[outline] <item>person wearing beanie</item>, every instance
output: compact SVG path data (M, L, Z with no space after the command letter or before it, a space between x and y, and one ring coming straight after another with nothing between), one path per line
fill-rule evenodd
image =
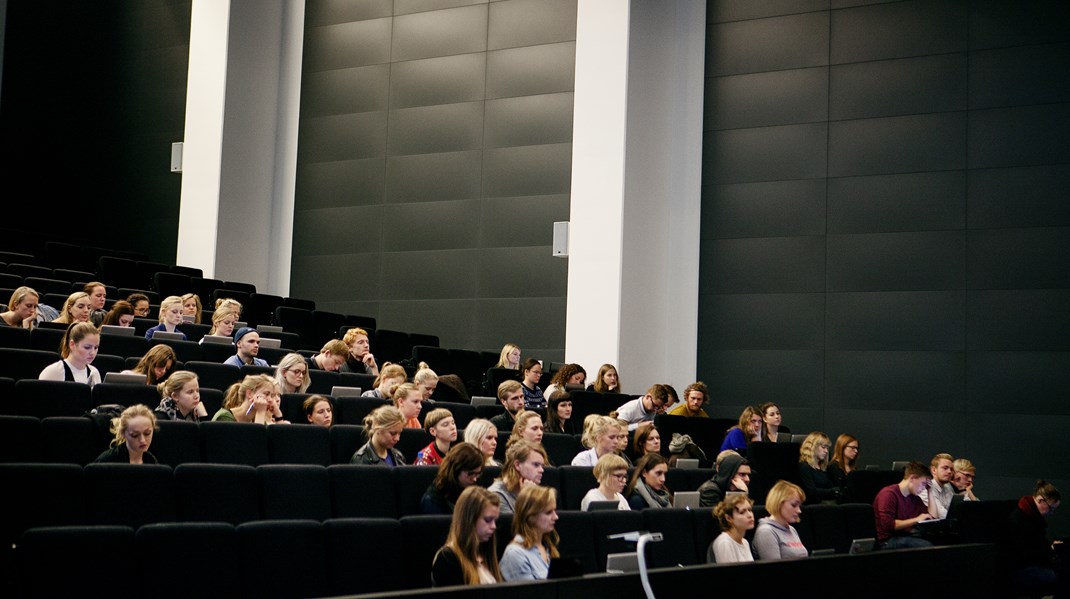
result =
M242 327L234 334L234 341L237 351L235 355L228 358L224 363L225 364L237 367L241 367L242 365L269 366L268 362L257 357L259 349L260 340L258 332L254 329L250 327Z

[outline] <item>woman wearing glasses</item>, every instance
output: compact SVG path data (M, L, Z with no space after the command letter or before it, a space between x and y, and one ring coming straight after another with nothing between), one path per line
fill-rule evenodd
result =
M800 448L799 468L802 487L805 493L807 504L826 502L835 502L839 495L839 488L835 486L826 471L830 447L830 439L822 432L812 432L805 439Z
M841 489L846 489L848 476L852 472L857 469L857 460L860 453L860 444L858 438L845 433L838 436L834 448L832 459L826 471L833 485Z
M593 468L593 474L599 483L598 487L590 490L581 501L581 511L587 511L591 503L597 501L617 501L619 510L630 510L630 506L622 493L628 483L628 466L624 459L614 453L608 453L600 458Z

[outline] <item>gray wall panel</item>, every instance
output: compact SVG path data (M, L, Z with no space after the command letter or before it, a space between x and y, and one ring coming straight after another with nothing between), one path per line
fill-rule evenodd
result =
M1021 227L1036 226L1070 226L1070 202L1066 202L1066 190L1070 188L1070 165L1042 166L975 170L970 172L968 200L968 227L973 228Z
M481 297L492 298L564 297L566 293L567 271L568 261L551 255L550 245L539 246L498 248L490 248L481 250L479 258L479 275L478 290ZM519 265L524 265L522 272Z
M492 51L487 53L486 84L487 98L495 98L570 91L574 90L575 68L575 41Z
M703 244L700 262L701 293L774 293L823 292L825 288L825 241L823 237L789 237L785 238L766 238L709 240Z
M296 194L304 198L303 208L307 210L381 203L385 184L385 160L379 157L366 159L317 163L303 163L297 168Z
M292 259L291 284L298 289L318 289L315 298L317 302L376 300L380 294L381 267L374 254L302 255L295 253ZM300 293L292 293L296 297L309 297ZM322 286L325 281L331 284Z
M1070 303L1070 290L1005 290L969 291L967 298L968 305L967 350L1022 351L1070 351L1070 312L1066 308Z
M826 347L831 350L957 351L965 348L966 313L965 292L959 291L880 292L860 293L827 293Z
M483 200L483 218L480 223L480 233L483 244L487 247L547 246L552 242L552 223L556 221L564 221L569 219L569 196L565 194L554 195L487 198Z
M1070 245L1070 227L1048 228L975 230L969 232L968 271L968 286L972 289L1021 289L1070 288L1070 254L1066 253Z
M461 347L477 347L479 321L478 323L477 300L469 299L388 301L380 302L377 324L380 328L438 335L443 339L450 340L450 345ZM450 318L442 318L447 313Z
M747 20L751 19L787 15L813 11L827 10L829 6L829 0L765 0L761 2L755 2L751 0L730 0L714 1L707 1L707 22L712 23Z
M372 253L380 250L380 235L383 213L382 206L347 206L345 207L302 211L295 214L293 231L294 243L302 248L301 255L332 255L362 253Z
M400 61L486 51L487 5L479 5L397 16L393 20L393 34L390 58L394 61Z
M488 0L393 0L394 4L394 14L399 15L411 13L445 9L478 4L486 4Z
M777 237L796 235L820 235L825 233L826 217L825 211L826 179L809 180L781 181L704 186L701 233L704 238Z
M416 250L441 250L475 248L479 246L479 236L480 200L468 200L427 202L408 204L390 204L383 209L383 250L387 252L402 252Z
M563 360L563 351L553 349L564 335L565 317L565 297L529 297L504 299L494 298L481 299L477 304L476 320L479 324L479 337L477 342L480 347L499 347L509 340L526 339L522 346L525 356L538 355L541 360L554 359L554 351L560 351L558 361ZM596 372L597 366L588 366Z
M966 216L966 195L967 179L965 171L945 171L857 177L832 178L828 180L828 232L833 233L861 233L924 230L955 229L964 227Z
M732 295L712 294L701 295L699 299L699 312L705 319L701 326L707 333L699 338L700 348L708 350L798 349L824 349L824 294L801 294L781 293L777 294L736 294Z
M488 49L495 50L514 47L553 43L574 40L576 36L576 0L504 0L491 3L490 8L491 17L488 34Z
M390 202L414 202L465 199L479 197L481 184L482 160L480 151L460 152L391 157L387 160L386 173L387 186L385 199Z
M320 27L306 27L303 60L303 71L306 75L311 72L333 69L356 67L390 62L391 19L384 18L358 21Z
M962 409L965 387L965 352L879 351L829 351L826 358L827 407L832 408L848 408L868 410L879 410L948 412Z
M386 110L388 97L386 91L386 85L390 76L390 66L384 64L307 73L302 82L302 114L305 118L332 115Z
M382 253L382 267L381 298L386 300L463 299L469 297L478 280L478 250L440 250L436 251L418 251L386 252ZM382 328L388 328L383 324L378 324ZM406 326L399 330L409 330Z
M1070 477L1070 460L1066 460L1066 438L1064 432L1070 425L1070 416L1049 416L1041 419L1031 414L968 414L966 421L967 434L980 448L998 439L1008 439L1008 431L1023 431L1028 433L1022 439L1028 439L1028 449L1029 459L1022 459L1017 451L998 451L986 452L986 466L995 474L1012 474L1034 480L1042 478L1048 480ZM1021 493L1025 494L1033 490L1033 484L1028 484Z
M1070 145L1066 141L1070 136L1070 103L971 111L969 119L969 168L983 168L1064 163L1070 162Z
M1070 415L1070 402L1066 401L1066 390L1070 388L1070 352L982 352L969 352L967 372L967 388L970 399L966 409L971 412L992 413L1015 413L1022 408L1018 401L1027 401L1031 411L1036 414L1049 414Z
M392 156L417 154L451 152L479 149L482 143L483 131L483 102L470 102L469 103L449 104L400 109L390 111L388 154Z
M832 64L966 51L967 25L965 4L954 0L916 0L831 11L831 60Z
M966 240L964 231L949 231L847 235L829 235L827 241L827 273L828 291L869 291L961 289L965 282L963 277Z
M969 55L970 109L1070 101L1070 43L1061 43L977 51Z
M491 149L484 150L483 175L483 192L489 196L547 195L564 193L570 189L571 179L571 143Z
M716 402L731 405L755 405L769 401L777 402L784 411L796 407L816 407L822 404L823 386L824 352L811 350L731 350L727 351L705 351L700 353L699 377L707 383L713 397L718 398Z
M840 432L848 432L860 439L861 453L859 460L866 465L876 465L885 470L890 469L893 461L906 460L919 460L926 464L935 453L946 452L961 456L967 448L964 426L955 426L964 420L959 412L950 410L945 412L901 410L847 409L826 409L826 432L833 434ZM979 453L974 453L969 455L976 461Z
M965 169L966 157L964 153L967 126L965 113L941 113L935 114L880 118L829 123L828 163L830 176L845 176L938 170Z
M828 64L829 48L829 15L819 12L755 20L710 25L707 30L706 71L708 76L717 76L818 66Z
M550 94L507 98L486 101L486 123L483 143L487 148L564 143L570 143L572 139L573 115L573 93Z
M484 84L486 68L486 53L473 53L460 55L399 62L391 65L389 88L391 108L402 108L483 100L484 94Z
M337 24L391 16L393 9L394 0L365 0L361 2L353 2L349 0L306 0L306 7L305 22L306 26L317 26Z
M828 120L827 99L829 91L829 73L827 68L822 67L710 78L706 80L704 129L738 128L803 123Z
M705 184L720 184L775 180L826 177L828 133L828 126L823 123L710 132L703 136L703 180Z
M1020 2L1008 3L1001 0L972 0L970 4L969 27L970 49L1004 47L1058 41L1067 41L1070 36L1070 4L1061 1L1035 0L1024 0Z
M299 137L299 163L310 162L322 162L368 158L383 155L385 148L388 117L386 111L379 111L301 119Z
M966 53L950 54L830 66L829 81L829 117L834 120L864 118L959 110L966 109L967 86ZM895 89L896 93L888 93L888 89Z

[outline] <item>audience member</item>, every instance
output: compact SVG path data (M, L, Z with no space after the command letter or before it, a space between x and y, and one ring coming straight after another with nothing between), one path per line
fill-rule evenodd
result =
M722 531L709 546L707 553L707 563L716 563L720 564L729 563L752 562L754 559L748 542L745 538L745 532L755 527L755 523L751 500L744 495L731 495L719 502L712 510L713 516L718 523Z
M95 459L94 463L157 464L157 459L149 450L156 427L156 419L152 411L147 407L141 404L136 404L124 409L120 416L112 419L110 430L114 436L109 448Z
M785 442L790 441L790 430L786 427L782 426L782 416L779 407L774 403L768 402L760 405L759 410L763 417L764 425L762 431L762 441L773 442Z
M587 511L591 503L597 501L617 501L619 510L630 510L629 504L622 493L628 481L628 464L623 458L613 452L600 457L593 469L593 475L598 482L598 487L590 490L581 500L581 511Z
M938 453L932 459L930 465L932 480L928 486L918 496L927 507L929 514L935 519L945 519L955 491L951 483L954 471L953 466L954 458L948 453Z
M516 421L516 416L524 407L524 393L520 382L512 380L507 380L498 385L497 396L501 405L505 408L503 412L489 419L498 429L504 431L509 430L511 431Z
M215 302L214 307L214 311L225 310L233 311L239 318L243 310L242 304L233 298L218 298Z
M288 353L280 360L275 371L275 379L282 393L306 393L311 383L311 379L308 366L305 357L297 353Z
M180 370L173 373L165 380L155 385L162 399L154 411L159 419L198 422L208 418L207 411L200 398L198 376L190 371Z
M401 412L395 406L380 406L363 419L364 433L368 441L353 454L350 464L384 465L393 467L406 464L403 454L395 448L405 424L405 419Z
M174 350L166 345L160 344L152 347L145 353L135 366L129 373L146 375L146 383L150 385L156 385L169 377L172 372L177 359Z
M281 410L282 396L281 389L278 383L272 377L272 389L268 396L269 408L269 413L271 420L265 424L291 424L285 418Z
M596 379L592 385L588 386L587 390L602 393L622 393L619 380L619 376L615 366L608 364L603 364L599 369Z
M652 423L656 415L662 412L669 401L668 386L660 384L654 384L644 396L632 400L622 405L616 410L617 417L628 422L628 429L633 430L645 423Z
M592 467L605 455L617 453L619 439L623 436L626 440L627 434L617 420L608 416L592 415L590 426L585 426L582 441L588 449L577 454L572 461L570 465Z
M660 431L653 425L636 431L633 439L632 454L638 459L651 453L660 454L661 450L661 438Z
M342 339L349 349L349 356L340 371L379 376L379 368L374 357L370 352L370 344L367 331L358 327L348 329Z
M439 382L439 376L424 362L420 362L416 373L413 377L413 383L420 389L424 401L430 400Z
M505 549L500 564L503 577L506 581L527 580L542 580L548 577L550 560L559 556L557 545L559 538L554 526L559 517L556 510L556 490L550 487L528 486L522 489L517 496L512 528L514 538Z
M501 513L513 513L516 497L522 486L540 484L548 458L545 449L540 445L521 440L507 446L504 464L502 465L501 476L490 485L488 490L498 495L501 501Z
M415 384L409 383L405 383L398 386L394 392L393 403L401 412L405 420L405 428L422 428L418 418L421 411L424 399L420 390Z
M129 327L133 325L133 321L135 317L133 306L128 302L124 300L118 300L113 305L111 309L106 313L101 321L101 325Z
M445 544L434 556L432 566L432 584L437 587L463 585L492 584L503 581L498 562L495 536L496 522L500 514L498 497L481 487L471 486L461 493L455 507L449 533Z
M452 443L456 442L458 433L454 417L448 409L442 408L432 409L424 418L424 430L432 437L432 441L424 448L417 453L414 465L421 465L435 466L441 464L449 451Z
M232 309L217 309L212 314L212 323L209 335L233 337L234 327L239 317L238 312Z
M501 352L499 361L495 364L494 368L506 368L514 370L519 369L520 365L521 348L513 343L506 343L503 347Z
M798 467L803 489L807 498L808 503L833 502L838 498L840 491L839 487L835 485L826 472L830 447L830 440L823 432L812 432L803 441L800 448L799 463Z
M491 421L484 419L476 418L469 422L468 426L464 430L464 441L478 447L485 459L485 466L498 466L500 465L494 457L497 445L497 429Z
M307 421L311 424L330 428L333 424L333 401L328 397L320 395L313 395L304 400L303 407Z
M133 306L135 316L141 318L148 318L150 311L150 301L147 295L140 293L132 293L125 299Z
M728 430L720 448L720 451L733 450L742 455L746 455L747 445L751 442L757 442L761 440L761 435L763 420L758 410L751 406L746 406L742 412L737 425Z
M552 433L569 434L571 435L580 434L572 417L573 406L571 395L567 392L558 392L551 397L548 403L547 412L546 431ZM518 386L516 391L520 391ZM522 394L520 399L522 402Z
M546 401L539 383L543 373L543 368L540 361L533 358L529 358L523 362L522 371L522 379L521 383L524 400L524 407L527 409L542 409L546 407Z
M151 339L154 333L158 331L173 333L177 332L181 335L183 340L186 340L186 334L176 328L182 323L182 301L180 296L168 296L161 301L159 316L159 320L160 324L147 330L145 335L146 339Z
M525 410L518 414L510 437L507 442L507 446L517 440L524 440L536 444L541 444L544 433L544 429L541 416L537 412Z
M700 507L712 507L721 502L729 492L741 492L745 494L749 493L751 468L747 460L735 452L729 453L723 452L718 457L719 461L715 472L711 479L703 483L698 490L700 494Z
M345 362L350 349L341 340L333 339L326 342L319 353L307 359L308 368L333 372L337 372Z
M770 515L759 520L753 539L753 546L758 560L767 561L808 556L808 552L792 524L800 521L801 507L806 499L806 495L801 487L781 479L771 488L766 497L765 506Z
M1055 486L1043 480L1038 480L1031 495L1022 496L1008 518L1006 530L1006 546L1007 554L1014 569L1012 579L1016 593L1033 596L1052 595L1063 598L1067 590L1066 566L1057 562L1054 544L1047 536L1047 521L1060 505L1062 495Z
M448 451L439 465L435 478L422 497L420 505L421 511L424 515L445 514L452 514L456 503L463 490L477 484L483 470L483 456L475 446L461 442Z
M68 324L79 322L90 322L90 298L85 292L75 292L68 297L60 311L59 315L53 322Z
M274 415L270 400L272 395L276 390L275 380L267 375L249 375L239 382L232 384L225 393L223 405L211 420L218 421L268 424L274 421Z
M666 484L665 480L668 469L668 461L658 453L647 453L637 462L630 481L624 495L628 497L629 506L633 510L640 510L648 508L665 508L672 507L672 495Z
M923 464L916 462L909 462L904 470L903 479L898 483L882 488L876 496L873 504L878 547L888 549L932 546L931 542L918 535L914 524L932 518L919 496L928 485L931 479L931 473Z
M543 393L544 397L549 400L553 393L560 390L564 391L567 390L566 385L578 385L581 390L586 379L586 371L578 364L571 364L566 364L553 375L551 382Z
M0 315L0 326L20 327L30 329L36 324L37 309L39 301L39 294L30 287L22 286L14 290L8 302L8 310Z
M668 414L678 416L709 418L708 414L702 407L708 403L709 397L708 387L702 381L698 381L689 385L684 392L684 401L678 406L667 412Z
M952 482L956 494L962 495L964 500L969 501L979 501L979 498L974 494L973 490L976 468L970 460L963 458L959 458L953 461L954 472Z
M857 460L860 453L860 443L857 438L849 434L840 434L835 443L832 459L826 471L833 484L843 492L847 487L848 475L857 469Z
M188 293L181 296L183 308L183 317L192 317L192 320L185 318L183 320L188 320L196 324L202 324L202 302L198 295L193 293Z
M234 334L234 341L236 349L236 354L230 357L222 363L240 368L243 365L249 365L267 367L269 365L267 361L257 357L259 351L260 341L259 333L254 328L248 327L242 327Z
M100 382L101 378L99 371L91 364L98 354L100 336L95 326L87 322L79 322L69 325L62 338L60 349L61 360L54 363L44 368L39 375L39 380L66 381L72 381L87 384L91 387Z
M105 308L107 291L104 283L94 281L85 284L82 291L89 297L89 306L90 310L89 321L95 326L99 328L103 321L106 314Z
M373 388L362 393L362 397L368 397L393 401L395 389L406 381L407 377L405 370L401 365L388 362L386 362L373 382Z

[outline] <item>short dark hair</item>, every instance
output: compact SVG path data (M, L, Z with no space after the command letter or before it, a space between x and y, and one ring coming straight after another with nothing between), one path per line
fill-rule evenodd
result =
M917 477L931 478L931 474L929 468L923 464L917 461L911 461L905 466L903 477L905 479L912 476Z

